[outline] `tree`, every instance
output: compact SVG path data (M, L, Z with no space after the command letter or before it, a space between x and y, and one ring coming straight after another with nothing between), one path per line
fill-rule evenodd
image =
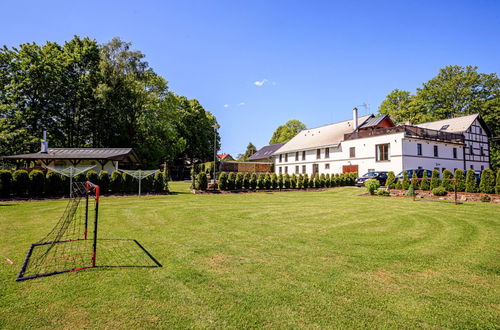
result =
M409 120L414 120L416 114L412 113L412 107L413 97L409 91L395 89L387 95L385 100L383 101L378 110L380 114L385 114L389 115L394 122L398 123L402 123Z
M490 169L485 169L481 174L481 178L479 186L479 191L483 193L495 193L495 176L494 172Z
M250 141L248 145L247 145L245 153L239 157L238 156L238 160L245 161L247 161L248 158L257 152L257 149Z
M466 171L466 186L465 191L468 192L474 193L477 192L477 183L474 170L470 169Z
M441 185L440 180L440 174L438 170L436 169L435 168L432 172L432 176L431 179L432 179L430 183L430 189L432 190L437 187Z
M465 190L465 178L464 171L461 169L456 169L454 175L455 180L456 178L456 188L458 192L464 192Z
M423 190L430 190L430 183L428 179L429 179L427 174L427 170L424 170L423 173L422 179L420 185L420 189Z
M395 175L393 171L389 171L387 177L386 182L385 184L388 189L394 189L395 187L394 180L395 182Z
M452 172L449 170L447 169L443 171L442 176L441 186L443 186L446 190L450 192L455 190L454 184L452 181L444 180L445 179L452 179L453 177Z
M288 142L302 130L306 129L306 125L297 120L288 120L285 124L278 127L273 134L272 138L270 139L269 144L272 144L284 142Z

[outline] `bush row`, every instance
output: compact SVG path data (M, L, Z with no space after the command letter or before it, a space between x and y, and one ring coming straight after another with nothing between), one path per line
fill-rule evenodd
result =
M69 178L53 171L49 171L45 173L39 170L33 170L29 173L25 170L18 170L14 171L6 170L0 170L0 198L21 197L47 197L69 195ZM119 171L113 171L110 176L107 171L96 172L92 170L76 176L73 180L76 182L90 181L100 186L100 190L101 194L107 194L111 193L115 194L134 193L138 192L138 180L126 174ZM168 191L168 187L163 172L157 172L154 176L150 176L142 180L141 185L141 190L143 193Z
M490 168L482 171L479 184L477 182L474 170L470 169L465 173L460 169L455 170L454 174L449 170L444 170L441 179L439 171L436 169L432 171L432 180L429 179L425 170L424 172L422 180L420 180L413 182L408 178L407 172L405 172L402 180L395 181L395 177L393 172L389 172L386 185L390 189L401 189L408 190L411 184L414 189L427 190L432 190L439 187L443 187L448 192L454 191L454 185L452 181L442 180L456 178L456 188L458 192L470 192L493 193L500 194L500 169L497 171L495 179L495 174ZM416 173L414 172L411 177L416 177Z
M337 174L333 175L327 174L317 174L311 178L307 174L303 175L297 175L269 173L265 174L233 172L227 173L221 172L218 179L219 190L239 190L243 189L260 190L285 189L298 189L317 188L343 186L353 186L358 173ZM207 182L205 173L201 172L198 176L198 182L197 189L203 190L207 190Z

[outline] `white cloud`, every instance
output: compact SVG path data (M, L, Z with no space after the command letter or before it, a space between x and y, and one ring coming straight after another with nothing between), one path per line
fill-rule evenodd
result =
M238 107L243 106L247 103L243 102L241 102L236 106L240 106Z
M229 106L229 104L224 104L223 106L224 108L228 108Z
M255 81L254 84L255 85L259 87L263 86L267 81L268 83L268 80L266 79L264 79L260 81Z

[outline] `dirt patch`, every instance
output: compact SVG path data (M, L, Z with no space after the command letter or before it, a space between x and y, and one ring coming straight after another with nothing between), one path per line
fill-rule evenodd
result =
M481 196L488 195L491 199L491 203L500 204L500 195L496 194L473 193L461 192L457 192L457 198L458 202L481 202ZM436 200L449 201L454 202L455 199L454 192L450 192L445 196L434 196L431 191L415 190L416 195L416 199L431 199ZM414 198L407 195L407 190L403 190L391 189L389 197L393 197ZM360 196L374 196L367 193L364 193Z

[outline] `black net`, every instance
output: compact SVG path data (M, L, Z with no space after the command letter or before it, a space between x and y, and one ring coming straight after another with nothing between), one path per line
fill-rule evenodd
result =
M63 214L58 222L48 234L42 239L36 243L32 244L19 274L17 280L21 280L56 274L95 266L95 257L94 252L95 248L98 205L98 186L88 182L74 182L72 186L72 198L70 198Z

